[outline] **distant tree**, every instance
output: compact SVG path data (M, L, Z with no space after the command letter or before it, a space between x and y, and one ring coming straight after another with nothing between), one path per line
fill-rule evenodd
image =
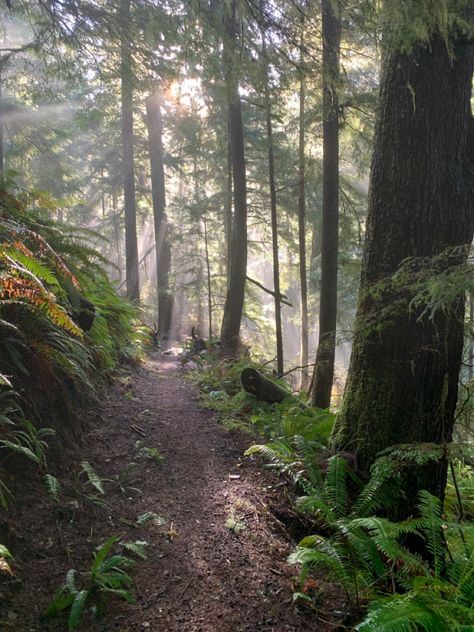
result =
M303 52L304 46L304 14L300 19L301 27L299 83L299 109L298 132L298 239L301 309L301 364L302 368L301 381L301 389L307 390L309 383L309 374L308 367L309 353L308 346L309 342L308 321L308 290L306 261L307 257L306 246L306 190L305 171L306 167L305 156L305 107L306 93Z
M133 72L132 65L131 32L130 26L131 20L130 0L121 0L120 11L121 37L121 88L122 110L122 144L123 154L122 159L125 219L126 288L127 295L131 300L138 301L140 297L136 211L134 164L133 102Z
M441 308L431 313L416 297L446 271L465 264L474 229L473 201L474 197L473 124L471 106L474 42L456 26L447 31L439 24L427 31L423 41L406 42L407 28L420 22L413 19L400 28L406 39L401 42L387 36L382 68L379 104L371 172L366 242L351 362L343 405L337 421L334 436L337 448L353 452L357 470L367 474L378 453L392 444L426 442L446 445L452 437L462 351L465 302L461 287L449 294ZM418 489L426 489L443 499L446 480L447 460L409 469L403 504L393 509L401 517L412 511ZM434 17L430 14L426 22L432 26Z
M171 262L171 250L167 233L168 229L166 214L166 196L163 141L163 124L161 110L161 92L158 88L146 99L146 106L151 176L154 225L156 257L156 276L158 304L158 331L160 338L168 339L170 335L172 310L173 301L170 288L169 277Z
M265 26L261 21L260 29L262 49L264 101L267 142L268 164L270 201L273 273L274 293L275 327L275 332L277 359L277 373L282 376L284 369L283 344L281 310L280 270L279 257L277 203L275 169L274 140L272 116L272 104L270 91L269 70L269 62L265 32Z

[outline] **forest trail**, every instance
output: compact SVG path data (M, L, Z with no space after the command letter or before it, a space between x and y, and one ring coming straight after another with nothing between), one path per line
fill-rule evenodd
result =
M217 423L211 412L200 408L193 387L178 374L179 366L176 358L157 356L116 380L106 399L100 403L101 420L90 430L80 458L89 462L104 481L106 507L96 507L84 497L84 480L71 473L68 490L72 498L77 498L79 483L86 511L62 510L51 511L51 502L46 499L38 505L35 523L29 522L28 540L34 543L35 557L29 553L28 580L12 606L15 630L64 630L64 619L38 624L39 615L69 568L88 570L94 548L114 534L124 541L147 541L147 560L139 561L132 571L136 604L128 604L114 599L108 602L106 616L98 621L87 615L79 630L99 631L206 632L277 632L307 630L332 630L332 624L307 619L292 604L292 569L284 562L293 545L283 525L269 508L285 507L285 484L242 454L251 441L248 435L228 431ZM25 521L28 511L26 506L17 519ZM164 457L161 463L153 458L158 456L154 448Z

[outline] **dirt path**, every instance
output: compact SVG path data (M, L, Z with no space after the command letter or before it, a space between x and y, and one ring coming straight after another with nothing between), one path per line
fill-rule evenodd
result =
M13 520L27 525L21 542L14 543L22 566L18 572L25 585L2 618L16 631L65 630L64 620L40 624L38 618L69 568L87 570L95 547L114 534L127 541L147 541L147 558L133 569L135 604L110 600L106 617L99 621L87 616L79 630L102 631L225 632L331 630L333 625L306 619L292 606L291 571L284 561L292 546L282 524L268 508L283 503L281 482L241 455L250 439L228 432L217 424L210 412L199 408L193 388L179 375L177 361L161 355L118 380L106 400L101 403L101 420L90 433L79 460L87 460L104 480L106 507L98 507L90 502L91 487L75 472L69 472L60 507L53 509L48 497L33 498L16 512ZM137 517L152 512L151 519L138 526ZM162 463L157 462L156 448L163 457ZM82 511L75 508L78 499Z

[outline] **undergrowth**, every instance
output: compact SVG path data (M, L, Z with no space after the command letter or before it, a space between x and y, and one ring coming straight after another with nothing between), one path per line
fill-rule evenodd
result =
M149 340L149 335L139 319L137 309L119 296L107 276L104 266L106 262L94 246L99 236L87 229L60 224L51 219L57 213L56 202L44 193L23 190L12 181L1 181L0 186L0 504L6 510L12 504L15 473L21 472L21 483L28 475L37 475L53 502L57 502L61 492L60 483L51 471L52 454L57 458L61 456L65 445L73 445L80 441L88 408L120 362L138 360Z
M346 624L352 626L362 619L356 629L362 632L406 632L474 629L474 480L469 444L454 444L450 447L431 444L399 445L385 451L373 466L370 479L365 481L355 474L348 459L332 451L330 437L335 417L330 412L307 408L303 399L291 395L279 404L267 404L242 391L239 373L249 364L248 357L232 364L208 358L197 360L198 369L192 372L192 379L200 387L205 404L217 411L224 423L247 428L261 435L266 441L248 448L246 455L262 454L269 466L293 481L298 497L295 508L312 527L312 533L303 538L288 560L300 568L299 588L295 593L295 602L317 609L317 596L309 590L311 574L318 569L344 589L348 606ZM447 453L450 465L444 505L427 491L420 490L417 513L405 520L398 522L388 519L386 508L403 501L403 473L405 469L446 458Z

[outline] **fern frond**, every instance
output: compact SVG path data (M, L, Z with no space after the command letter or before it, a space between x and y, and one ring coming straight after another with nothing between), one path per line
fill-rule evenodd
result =
M419 492L419 505L418 505L423 522L423 532L425 535L427 548L433 558L433 565L436 577L438 577L444 568L445 562L445 547L443 537L442 504L440 500L425 490Z
M332 509L337 517L341 517L346 515L348 507L348 497L347 486L348 466L346 460L336 454L328 460L328 467L325 480L323 492L323 496L326 502Z
M314 494L306 496L300 497L297 500L297 508L302 514L309 515L317 520L319 524L325 528L337 529L337 517L334 512L333 509L326 504L323 499Z
M398 469L396 463L390 458L380 457L374 464L371 470L371 477L360 493L352 508L351 515L355 517L365 517L373 515L380 509L388 504L388 501L393 499L398 490L395 479L395 475Z
M363 622L354 628L358 632L418 632L422 630L426 632L440 632L445 629L443 619L430 609L418 601L415 595L411 594L403 596L395 596L391 598L377 600L369 605L369 611Z
M414 463L418 465L424 465L430 462L435 462L440 460L446 456L446 449L444 445L425 442L427 443L419 443L401 444L393 445L381 452L379 456L386 456L407 463Z
M348 568L344 559L336 547L328 540L320 536L315 535L303 539L295 551L289 556L288 561L291 564L300 564L304 567L323 567L330 573L331 577L343 585L345 590L349 594L353 592L355 588L352 582L352 576Z
M119 544L125 548L128 551L134 554L143 559L147 559L146 548L148 545L148 543L144 541L137 541L133 542L121 541Z
M49 494L55 501L59 501L60 487L60 483L57 478L50 474L45 474L45 483L46 489Z
M102 482L102 480L88 461L81 461L81 467L83 471L86 475L89 483L102 495L106 494L105 493Z

